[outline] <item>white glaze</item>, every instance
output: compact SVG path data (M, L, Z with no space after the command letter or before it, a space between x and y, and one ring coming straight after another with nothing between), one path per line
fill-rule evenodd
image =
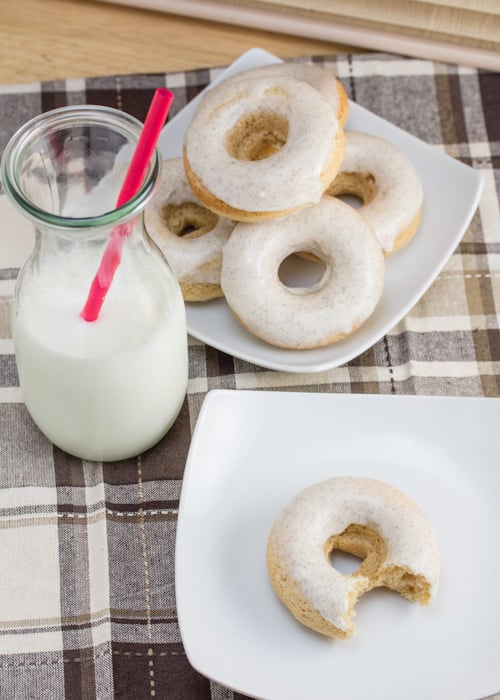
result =
M283 510L273 525L270 536L275 557L279 559L282 568L298 586L304 598L329 622L342 630L350 628L344 619L349 607L348 595L357 585L356 575L346 576L337 571L325 557L323 546L330 536L342 533L350 524L359 524L376 530L383 538L387 547L385 566L393 565L409 569L416 574L423 575L430 585L431 599L435 597L440 575L440 550L434 531L427 517L408 496L386 483L370 479L350 477L336 477L310 486L297 495Z
M393 145L384 139L365 133L345 131L346 142L344 157L338 173L357 173L372 174L375 179L376 192L372 200L359 208L359 212L372 227L386 253L392 252L396 237L408 227L418 214L423 202L423 190L419 176L414 166L404 154Z
M174 158L164 161L160 185L158 190L145 212L145 226L149 234L164 254L180 282L219 284L222 258L222 247L236 224L225 217L219 217L214 228L205 234L197 237L179 236L168 228L162 216L162 209L169 204L175 206L191 201L202 207L204 206L191 191L185 175L182 158Z
M274 345L299 349L324 345L338 336L347 334L366 320L373 311L382 293L385 267L381 248L370 228L354 209L340 200L324 196L318 205L306 208L294 214L267 222L238 224L224 247L221 283L228 305L252 333ZM326 268L321 280L311 288L293 288L285 286L279 279L278 273L281 262L291 254L302 251L314 253L324 261Z
M346 100L345 92L341 83L330 73L316 65L303 63L275 63L241 72L227 79L222 83L226 85L250 78L269 77L290 77L305 82L318 91L331 107L339 120L345 123L348 113L348 108L345 109L345 114L342 113L342 102ZM220 89L220 84L210 90L210 92Z
M187 131L184 142L185 155L193 172L214 196L234 208L250 212L283 211L319 201L326 186L321 180L321 176L329 162L340 126L330 107L315 89L303 82L290 78L252 78L245 81L222 85L214 94L208 93L199 106ZM225 145L228 134L239 118L265 109L288 120L288 139L278 152L267 158L255 161L238 160L230 155Z

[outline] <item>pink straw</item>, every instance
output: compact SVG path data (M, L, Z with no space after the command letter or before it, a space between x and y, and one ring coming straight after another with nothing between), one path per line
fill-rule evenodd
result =
M120 207L137 193L143 182L148 165L151 159L174 96L168 89L158 88L155 92L145 120L143 128L115 206ZM110 239L103 254L97 273L92 282L86 303L80 315L86 321L91 322L97 319L103 303L121 259L121 254L125 237L130 234L131 226L129 224L116 226L112 231Z

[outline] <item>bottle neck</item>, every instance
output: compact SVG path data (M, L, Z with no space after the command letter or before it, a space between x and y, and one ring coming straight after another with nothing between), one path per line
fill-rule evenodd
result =
M138 217L153 194L160 174L161 160L158 150L154 153L142 186L135 196L116 209L117 198L140 134L141 123L128 115L105 107L93 106L64 108L40 115L23 126L8 143L2 159L1 174L4 190L13 202L34 224L37 230L44 232L51 230L61 238L83 236L108 235L112 229Z

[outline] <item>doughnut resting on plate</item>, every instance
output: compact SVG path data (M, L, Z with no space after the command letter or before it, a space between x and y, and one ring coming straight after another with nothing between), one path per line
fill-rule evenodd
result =
M220 285L220 272L222 260L222 247L235 226L235 222L219 216L205 207L192 192L187 182L183 167L182 158L175 158L164 161L159 189L145 211L145 226L148 233L164 254L176 275L180 285L183 296L186 301L204 301L222 296Z
M411 239L420 225L423 206L423 189L418 173L409 159L397 148L386 140L376 136L359 132L345 131L346 143L344 156L339 172L326 192L331 195L352 194L357 196L363 201L358 211L373 229L386 255L391 255L405 246Z
M353 208L336 198L324 196L319 204L301 210L286 217L260 223L239 223L224 246L221 276L221 285L227 303L240 322L254 335L275 346L293 349L304 349L320 347L338 341L351 333L367 320L375 310L383 290L385 271L384 257L379 243L370 227ZM319 280L310 286L300 287L287 286L280 280L280 265L295 253L311 254L324 268Z
M213 93L207 92L197 109L184 137L183 156L187 179L193 191L206 207L223 216L240 221L267 220L281 216L318 202L338 171L344 152L344 134L333 109L315 88L293 77L251 77L243 81L223 83Z
M355 633L354 623L355 605L360 596L375 587L385 587L398 592L408 600L428 605L436 596L440 575L440 550L434 530L426 515L405 493L386 483L373 479L347 476L327 479L304 489L289 502L275 520L269 536L267 554L268 573L275 593L298 620L315 631L331 637L348 638ZM363 562L353 574L345 575L335 569L329 558L336 549L362 558Z

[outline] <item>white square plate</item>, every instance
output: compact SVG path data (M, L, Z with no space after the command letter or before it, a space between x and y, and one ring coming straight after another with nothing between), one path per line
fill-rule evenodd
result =
M500 615L498 538L500 531L499 399L213 391L205 398L192 441L182 488L176 547L176 592L180 630L189 661L200 673L249 696L274 700L330 700L338 698L353 700L472 700L500 691ZM427 513L436 531L442 551L442 578L437 599L428 609L406 601L397 594L379 588L361 599L357 606L357 636L351 640L333 640L317 634L296 622L272 591L266 572L266 542L273 521L290 498L307 485L337 475L366 476L386 481L406 492Z
M420 174L424 190L424 210L422 223L414 239L401 251L387 260L384 293L373 315L352 335L341 341L323 348L299 351L276 348L263 342L246 331L234 317L223 299L202 303L187 303L188 332L194 337L226 353L266 368L292 372L317 372L344 364L370 347L403 318L429 287L442 269L463 236L477 206L482 188L482 179L480 174L361 107L351 101L349 119L345 129L362 131L386 138L408 156ZM159 147L165 158L180 156L185 132L193 115L200 97L196 97L167 124L160 138ZM278 61L276 57L259 49L252 49L238 59L214 83L243 70Z

